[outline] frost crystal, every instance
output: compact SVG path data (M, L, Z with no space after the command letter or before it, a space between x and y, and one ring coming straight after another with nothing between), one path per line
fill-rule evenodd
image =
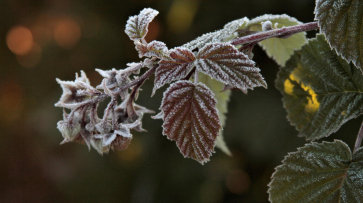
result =
M153 9L149 8L145 8L137 15L133 16L128 19L125 31L126 33L130 38L131 39L135 41L143 39L146 35L148 31L148 26L149 24L159 12Z
M87 101L94 92L97 92L90 84L88 79L83 71L81 71L81 77L78 77L78 74L76 74L76 78L74 82L70 81L63 81L57 78L56 81L60 84L63 91L63 93L60 99L55 105L57 107L63 107L71 109L74 109L82 105L83 102Z
M268 20L268 21L261 22L262 27L262 31L267 31L272 30L272 22Z
M169 60L161 60L155 74L154 86L152 95L154 95L155 91L166 84L181 79L187 75L193 67L193 63L196 59L193 53L188 49L180 47L178 47L171 50L170 51L170 55L171 59Z
M202 83L196 85L189 81L178 81L170 86L164 93L161 109L164 115L163 134L167 136L169 140L174 140L184 157L189 157L196 160L202 164L206 163L214 150L215 142L221 127L221 123L218 116L218 111L216 108L216 101L213 92Z
M146 57L156 57L162 59L167 59L169 58L168 53L168 49L165 44L165 43L158 41L153 41L148 44L143 44L139 42L135 42L136 46L136 50L138 51L140 59L141 58L145 56Z
M247 55L239 52L233 45L226 43L211 43L213 44L208 44L202 49L199 52L195 63L197 70L209 75L209 76L230 86L235 87L241 90L246 93L248 89L253 89L254 87L261 86L267 88L267 85L263 78L261 74L259 73L260 69L255 67L254 61L250 60Z
M203 48L206 44L210 43L219 42L223 42L228 41L236 37L236 36L233 35L236 31L247 24L249 20L246 17L241 19L235 20L225 25L223 29L213 32L205 34L188 43L183 45L182 47L189 48L187 49L194 50L195 48L199 48L199 49Z

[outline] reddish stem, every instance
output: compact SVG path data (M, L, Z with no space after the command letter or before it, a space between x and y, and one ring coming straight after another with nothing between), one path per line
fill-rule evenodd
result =
M361 147L361 145L363 138L363 122L362 122L359 132L357 136L357 139L356 140L354 149L353 154Z
M306 31L315 30L319 28L317 22L310 22L312 23L307 23L299 25L281 28L268 31L261 32L254 34L238 38L235 39L230 42L232 45L240 45L253 42L260 41L270 38L277 37L292 35L297 33Z

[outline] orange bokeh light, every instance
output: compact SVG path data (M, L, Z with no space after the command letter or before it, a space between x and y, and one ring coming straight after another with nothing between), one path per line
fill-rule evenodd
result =
M0 101L0 123L2 122L8 124L20 118L21 115L24 107L23 88L16 82L10 79L0 84L0 96L1 94Z
M158 20L156 19L155 19L149 24L148 31L148 32L145 38L145 39L147 42L151 42L151 41L156 39L159 34L160 30L160 24Z
M14 53L18 55L25 55L31 51L34 43L33 38L33 36L31 32L27 27L18 25L10 29L6 37L6 42L9 49Z
M249 188L251 184L251 181L249 176L246 172L239 169L235 169L235 170L229 172L226 177L226 185L229 191L234 194L241 194L247 191Z
M81 30L79 24L72 19L70 18L64 18L59 21L55 27L54 32L54 37L58 45L63 48L68 48L66 49L72 48L77 44L80 39L81 35Z
M24 55L19 55L16 57L18 62L22 67L27 68L33 68L37 66L41 62L42 56L42 50L40 46L36 43L35 42L32 49L28 54Z

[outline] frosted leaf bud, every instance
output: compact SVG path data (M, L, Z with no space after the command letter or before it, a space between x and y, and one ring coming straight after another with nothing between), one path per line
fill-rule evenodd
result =
M127 137L121 136L117 136L115 140L113 140L113 141L110 146L111 146L112 149L116 151L121 151L127 149L127 148L131 142L132 138L132 136ZM121 132L117 132L115 133L119 133Z
M95 125L96 129L102 134L106 134L110 132L111 130L111 123L102 121L101 122Z
M91 139L90 142L91 146L101 155L103 155L105 153L107 154L109 152L109 148L108 146L104 146L103 143L104 142L100 139Z
M79 123L75 123L73 122L71 123L67 121L62 121L64 120L57 122L57 127L62 134L63 138L67 141L72 141L80 131L81 129L81 127Z
M85 127L87 131L91 131L90 132L94 130L95 129L95 125L92 123L88 123Z
M266 21L261 23L262 27L262 31L267 31L272 30L272 22L270 21Z

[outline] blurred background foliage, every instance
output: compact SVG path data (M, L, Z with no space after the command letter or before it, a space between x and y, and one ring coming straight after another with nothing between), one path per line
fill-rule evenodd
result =
M288 14L303 22L313 22L314 0L159 0L30 0L0 0L0 198L0 202L201 202L268 202L267 185L276 166L280 164L284 156L305 144L305 139L297 137L298 132L287 121L285 111L282 106L281 96L274 86L278 66L258 47L254 47L255 59L270 89L257 88L246 95L239 91L233 92L229 105L229 110L224 131L225 139L233 154L231 158L218 149L209 162L203 166L191 159L184 159L174 142L169 141L162 135L161 120L154 120L145 115L143 127L149 132L141 133L134 132L134 139L127 150L120 152L112 152L102 157L94 150L88 151L86 146L73 143L60 146L62 138L56 127L56 122L62 118L62 109L53 107L60 97L61 89L54 79L74 80L75 73L84 70L95 87L101 82L101 77L93 69L98 68L107 70L113 68L121 69L126 67L126 63L140 61L132 43L124 32L124 27L129 16L138 14L144 7L151 7L161 12L150 25L147 41L155 40L164 41L169 48L181 45L205 33L222 28L224 24L236 19L244 17L252 18L265 14ZM138 103L156 111L160 105L163 89L159 90L154 97L150 98L153 81L153 77L144 84ZM360 124L360 118L347 123L336 133L324 140L343 139L352 147ZM307 37L314 37L315 33L311 31Z

